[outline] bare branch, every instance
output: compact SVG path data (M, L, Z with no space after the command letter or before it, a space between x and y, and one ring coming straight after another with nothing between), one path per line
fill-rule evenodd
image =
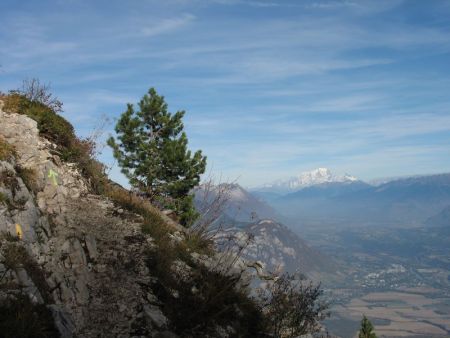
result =
M50 84L42 84L39 79L35 78L30 79L25 79L22 84L22 87L16 91L20 94L24 96L31 101L40 103L50 108L56 113L60 113L64 110L62 108L63 104L58 98L53 96L51 92L51 88Z

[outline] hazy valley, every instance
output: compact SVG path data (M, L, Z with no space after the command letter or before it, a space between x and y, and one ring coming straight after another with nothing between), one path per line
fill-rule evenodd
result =
M357 331L362 313L372 318L378 333L383 336L424 337L446 337L450 332L450 220L448 210L450 203L450 175L446 174L397 179L376 185L363 182L350 175L336 176L326 169L322 168L306 173L300 174L298 180L292 179L249 191L236 184L220 186L229 194L221 223L226 229L222 236L239 233L254 235L252 242L244 252L246 258L263 262L265 268L271 271L277 270L298 271L317 281L322 282L333 305L332 316L324 322L331 333L347 338ZM204 196L200 193L198 197L198 203Z

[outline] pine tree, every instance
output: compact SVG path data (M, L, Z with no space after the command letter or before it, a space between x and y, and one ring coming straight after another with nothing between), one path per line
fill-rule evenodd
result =
M359 338L377 338L376 334L373 331L374 328L372 324L367 318L364 314L362 321L361 319L361 327L359 333Z
M183 130L184 126L182 121L185 111L178 111L174 114L168 112L168 107L163 96L158 95L154 88L150 88L138 104L139 109L137 112L132 104L127 104L127 109L119 119L115 128L117 139L110 137L107 143L113 148L114 156L133 187L146 194L152 202L159 202L165 207L173 208L179 216L181 225L189 226L198 216L193 206L193 198L189 193L193 187L199 184L200 175L204 173L206 165L206 158L199 149L193 155L187 147L188 139Z

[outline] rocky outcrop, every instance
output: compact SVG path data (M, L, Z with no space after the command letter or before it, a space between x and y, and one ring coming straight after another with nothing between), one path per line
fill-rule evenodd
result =
M217 337L258 336L264 327L259 307L249 294L248 286L251 282L251 275L247 273L247 269L255 269L260 277L260 265L250 265L232 250L214 251L210 237L205 240L202 233L186 230L167 214L156 209L149 201L110 182L104 177L101 186L110 198L92 193L90 182L83 177L77 168L84 168L83 173L96 183L96 175L81 159L77 165L61 161L59 152L80 150L72 145L83 143L72 134L68 142L56 145L41 136L35 121L23 115L2 111L0 99L0 310L21 299L34 302L33 308L44 309L46 322L56 327L62 337L160 337L177 338L175 332L184 337ZM50 121L40 125L41 131L51 129L57 136L62 134ZM87 164L95 163L86 152ZM15 155L11 157L11 147L15 148ZM3 149L10 149L6 157Z
M168 330L168 320L158 307L157 299L151 291L152 278L145 263L143 251L152 245L152 237L142 234L138 217L117 209L111 201L99 196L89 194L88 184L73 165L61 162L55 152L55 146L47 140L40 137L36 122L23 115L3 112L0 108L0 136L15 147L17 154L16 160L0 161L0 194L4 197L0 201L0 226L2 250L7 247L8 242L15 240L39 266L45 277L45 288L38 284L30 272L20 267L9 271L5 265L0 264L0 273L30 295L35 302L44 303L51 309L58 329L63 337L133 337L145 336L174 337Z

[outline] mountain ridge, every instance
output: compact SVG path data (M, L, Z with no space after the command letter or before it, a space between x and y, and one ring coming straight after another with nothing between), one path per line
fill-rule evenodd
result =
M326 183L339 182L350 182L358 180L357 178L348 174L338 175L333 174L330 169L322 167L310 171L302 172L298 175L285 180L278 180L271 183L266 183L261 186L250 189L250 191L268 192L283 193L294 192L310 186Z
M435 174L410 177L395 180L376 186L360 181L345 183L336 182L314 185L289 194L282 195L268 200L271 205L282 214L300 219L304 222L315 221L323 221L327 222L336 221L351 224L374 224L423 225L429 217L435 215L450 204L450 174Z
M95 177L82 172L82 163L63 159L61 150L73 150L79 141L69 123L47 107L33 103L35 118L46 117L39 123L25 113L20 105L6 108L0 99L0 283L1 337L10 337L110 337L234 337L244 331L247 336L255 336L258 329L264 325L253 299L249 299L246 281L247 264L238 257L227 257L214 250L211 243L190 232L188 241L187 230L139 195L110 183L106 176L101 177L103 191L96 190ZM65 136L66 143L57 143L58 138L50 139L49 135ZM91 157L83 157L92 165L98 163ZM251 326L246 323L260 320Z

